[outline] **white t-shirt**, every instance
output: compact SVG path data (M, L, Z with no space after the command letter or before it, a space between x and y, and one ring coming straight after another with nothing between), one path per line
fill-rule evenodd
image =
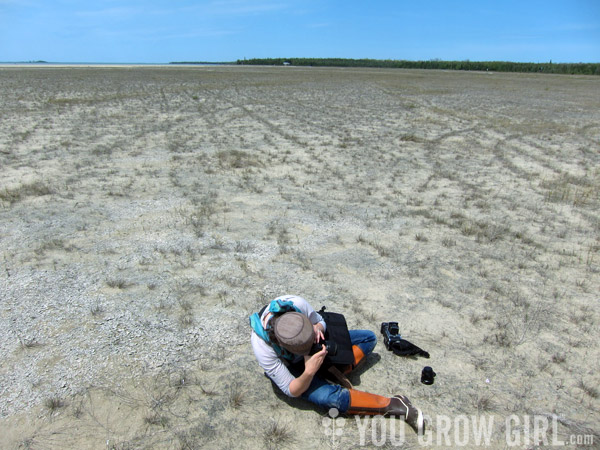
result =
M295 378L289 371L283 361L283 357L279 357L271 345L266 342L252 330L251 341L252 347L259 364L269 378L287 395L292 397L288 387ZM277 300L287 301L291 301L301 312L307 316L312 324L321 323L325 330L326 325L320 314L318 314L306 300L301 297L292 295L286 295L277 298ZM261 322L264 328L273 316L266 307L261 317ZM301 361L304 356L297 356L293 362Z

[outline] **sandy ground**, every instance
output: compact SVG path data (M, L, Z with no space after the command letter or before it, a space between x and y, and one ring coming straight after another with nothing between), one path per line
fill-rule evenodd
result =
M223 67L1 67L0 72L0 336L0 447L5 448L352 448L394 446L391 440L361 442L361 425L352 418L332 420L303 401L283 399L263 376L249 345L248 316L277 295L292 293L346 315L350 327L379 331L381 321L399 321L402 335L431 353L430 360L395 357L379 342L365 369L351 378L360 389L385 395L404 393L430 416L435 445L439 415L496 418L489 447L506 448L504 421L509 415L555 417L560 439L583 435L600 440L600 332L600 77L390 70ZM421 385L419 372L428 364L438 373L434 386ZM404 448L421 447L414 435L407 430Z

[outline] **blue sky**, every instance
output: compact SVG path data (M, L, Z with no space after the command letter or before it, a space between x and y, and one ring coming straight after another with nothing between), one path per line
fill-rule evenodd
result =
M414 0L379 1L375 0L203 0L0 0L0 61L109 62L232 61L239 59L259 57L328 57L425 60L437 58L445 60L504 60L530 62L600 62L600 0L490 1Z

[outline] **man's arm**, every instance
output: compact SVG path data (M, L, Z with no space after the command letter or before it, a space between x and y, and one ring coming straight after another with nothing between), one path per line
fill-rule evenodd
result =
M323 334L326 330L326 324L321 315L317 312L314 309L304 298L297 296L291 295L279 297L283 300L291 300L298 309L309 318L310 322L314 325L320 324L320 329L321 327ZM315 328L315 332L317 331Z
M303 373L290 382L289 388L290 394L294 397L298 397L304 393L309 388L314 376L321 366L327 353L325 346L323 344L322 350L311 356L305 356L305 368Z

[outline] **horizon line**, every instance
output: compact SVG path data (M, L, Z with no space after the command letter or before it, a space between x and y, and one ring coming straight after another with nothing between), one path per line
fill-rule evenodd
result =
M480 60L462 59L459 60L435 58L425 59L413 59L371 58L367 57L359 58L335 57L260 57L240 58L230 61L204 61L200 60L196 61L191 60L185 61L172 61L162 62L158 61L148 62L124 61L52 61L40 60L0 61L0 64L25 64L29 65L60 64L80 65L84 64L97 65L159 65L182 64L209 64L220 65L234 64L239 61L264 60L282 60L304 59L327 60L346 60L350 61L369 60L375 61L440 62L469 62L473 63L484 62L499 62L523 64L600 64L600 61L554 61L551 59L548 61L524 61L493 59Z

